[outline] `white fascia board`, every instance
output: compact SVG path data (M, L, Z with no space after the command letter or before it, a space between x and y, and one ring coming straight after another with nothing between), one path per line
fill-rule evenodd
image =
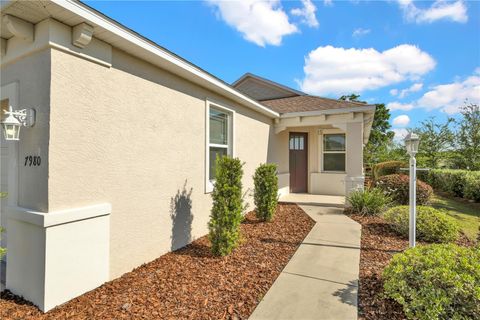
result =
M331 109L323 110L308 111L302 112L297 112L285 113L281 115L280 114L280 118L287 118L302 117L315 116L333 114L342 114L354 112L374 112L376 108L375 105L365 105L367 106L348 108Z
M93 24L101 27L129 42L137 46L138 50L143 50L152 53L182 70L187 72L207 84L217 89L220 94L235 98L234 100L240 101L249 107L267 116L275 118L279 117L279 114L246 96L212 76L190 64L167 52L161 48L142 37L116 24L86 7L82 4L73 0L49 0L53 3L83 18L87 21Z

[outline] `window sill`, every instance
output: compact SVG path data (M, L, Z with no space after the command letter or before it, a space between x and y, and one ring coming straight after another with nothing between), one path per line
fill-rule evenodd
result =
M330 174L346 174L346 171L322 171L319 173Z

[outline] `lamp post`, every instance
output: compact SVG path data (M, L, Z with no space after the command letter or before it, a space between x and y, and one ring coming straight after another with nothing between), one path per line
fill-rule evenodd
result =
M418 150L419 142L419 137L413 133L409 133L404 140L407 153L410 155L409 170L409 215L409 247L415 247L416 231L416 160L415 156Z

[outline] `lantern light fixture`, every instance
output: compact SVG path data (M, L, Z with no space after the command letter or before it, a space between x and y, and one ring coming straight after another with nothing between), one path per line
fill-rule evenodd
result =
M408 133L404 140L407 153L411 156L415 156L418 151L419 143L419 138L417 134L413 133L409 132L411 133Z
M7 116L1 123L3 128L5 140L10 141L19 141L19 136L21 126L29 127L33 126L35 122L35 109L30 109L14 110L10 105L8 111L4 111Z

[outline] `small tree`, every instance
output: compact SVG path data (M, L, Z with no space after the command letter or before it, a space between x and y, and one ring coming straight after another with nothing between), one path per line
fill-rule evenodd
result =
M461 108L461 118L458 122L459 127L455 139L457 146L457 151L462 163L461 162L462 168L473 170L480 170L480 106L472 103L468 103Z
M278 202L278 187L277 166L276 164L261 164L256 170L253 178L254 182L254 201L256 208L256 217L264 221L272 221Z
M421 145L417 157L417 164L420 166L425 166L431 168L436 168L441 167L442 161L444 166L447 159L447 152L452 150L452 148L454 137L451 127L454 120L452 118L448 118L445 123L438 123L433 117L421 122L421 126L412 130L419 135Z
M212 193L213 205L208 226L209 228L209 236L212 246L212 253L215 255L224 256L229 254L238 244L240 236L240 224L243 219L242 211L243 211L242 187L243 165L238 158L221 157L216 160L215 173L216 171L214 189Z

